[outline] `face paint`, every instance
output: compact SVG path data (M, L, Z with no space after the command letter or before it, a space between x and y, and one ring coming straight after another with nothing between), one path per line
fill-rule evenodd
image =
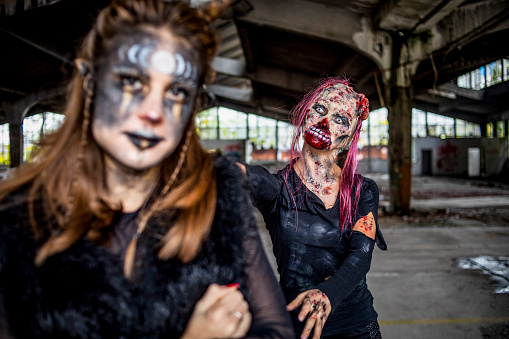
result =
M310 158L315 162L313 168L305 161L306 175L303 179L306 181L308 187L312 192L318 196L325 196L330 195L334 192L334 188L337 183L337 179L331 170L333 163L328 161L320 162L319 160L313 153L306 149L306 156ZM320 179L315 179L315 176Z
M354 132L358 120L357 111L357 100L356 93L350 88L341 84L336 84L326 88L319 94L314 102L310 105L304 126L304 140L311 146L316 149L323 150L334 150L347 148L350 140Z
M105 61L96 73L97 91L93 115L92 131L95 140L108 156L128 167L139 170L146 169L155 166L175 150L183 135L184 129L192 115L197 92L199 70L191 50L174 38L163 34L151 34L147 32L139 32L128 37L119 38L120 43L106 54Z
M329 149L331 143L329 126L328 119L324 118L323 120L316 124L310 126L305 132L304 137L307 142L314 148L323 150L325 149Z

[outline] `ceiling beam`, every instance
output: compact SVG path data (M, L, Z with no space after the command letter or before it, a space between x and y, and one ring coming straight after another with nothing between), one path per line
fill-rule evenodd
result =
M403 30L413 30L428 13L432 13L436 7L440 7L443 0L424 0L420 1L410 0L388 0L383 3L379 10L375 13L374 18L375 25L384 31L395 32Z
M246 63L244 61L217 56L212 60L212 66L215 71L219 73L227 75L240 77L244 76L245 71L246 67Z
M275 108L266 107L262 106L253 106L227 100L222 100L220 97L216 102L218 106L224 107L246 113L253 114L277 120L282 121L288 122L288 111L284 110L279 110Z
M236 88L228 86L217 84L211 84L204 86L205 91L214 95L237 101L248 103L252 101L253 92L253 88Z
M301 93L307 93L312 87L315 84L319 81L318 77L313 76L303 73L299 73L294 71L290 71L277 67L259 64L256 69L256 73L247 73L246 76L253 81Z
M357 50L356 45L352 39L353 33L362 31L361 24L361 16L347 9L304 0L249 0L253 7L252 11L237 19L250 24L261 26L265 26L300 35L318 38L341 43Z

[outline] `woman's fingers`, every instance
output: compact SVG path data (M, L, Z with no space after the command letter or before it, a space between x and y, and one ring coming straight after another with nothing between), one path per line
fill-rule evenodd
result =
M238 289L238 284L223 286L215 284L211 284L206 291L203 296L196 304L192 315L185 332L183 338L220 338L241 337L245 336L251 325L251 315L249 311L249 305L245 300L243 295Z
M300 312L299 313L298 318L301 322L305 320L308 315L312 312L313 308L313 301L306 295L303 300L302 303L302 307Z
M313 339L320 339L323 328L325 324L325 321L327 317L322 313L323 314L319 314L316 319L315 328L313 336Z
M312 314L308 319L306 322L305 326L302 333L301 334L301 338L308 338L311 331L315 326L316 320L316 315L314 315ZM315 331L316 333L316 328Z
M239 320L239 321L238 325L236 329L233 333L231 337L234 338L240 338L245 337L251 325L252 320L252 316L250 312L248 310L243 313L242 312L242 316Z
M214 283L209 286L201 299L196 303L195 309L202 310L207 310L211 308L215 304L220 301L224 298L231 294L238 293L237 289L239 288L238 284L234 284L226 286L221 286Z
M293 301L288 304L286 308L288 311L292 311L294 310L301 305L303 300L308 292L309 291L307 291L299 294Z
M287 310L291 310L296 309L299 305L303 305L299 313L298 318L301 322L307 319L305 326L301 334L302 339L308 338L312 330L314 329L313 339L319 339L325 323L331 311L331 307L330 302L325 293L317 289L312 289L299 294L291 303L287 305Z
M251 325L251 315L249 311L249 306L240 292L235 289L234 293L229 293L222 298L214 305L208 311L213 318L215 322L219 327L224 329L224 337L244 337Z

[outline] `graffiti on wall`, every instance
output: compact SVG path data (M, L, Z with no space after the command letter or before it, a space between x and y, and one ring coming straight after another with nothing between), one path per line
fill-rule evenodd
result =
M436 165L438 169L447 173L454 172L459 164L458 160L459 156L459 150L457 146L447 141L445 145L442 145L438 147L437 161Z

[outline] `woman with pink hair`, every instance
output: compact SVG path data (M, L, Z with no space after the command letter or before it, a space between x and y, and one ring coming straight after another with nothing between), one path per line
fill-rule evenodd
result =
M270 234L280 276L280 280L292 318L296 337L307 338L311 335L315 338L381 338L376 312L373 307L373 298L366 285L366 275L369 270L375 242L382 251L387 248L377 221L378 201L378 188L375 182L356 173L357 161L357 144L363 120L367 119L369 112L369 101L363 94L356 93L346 80L331 77L323 80L301 100L291 113L295 130L292 142L290 163L276 174L272 174L261 166L241 165L247 174L253 203L260 210ZM303 140L302 150L298 145L302 136Z

